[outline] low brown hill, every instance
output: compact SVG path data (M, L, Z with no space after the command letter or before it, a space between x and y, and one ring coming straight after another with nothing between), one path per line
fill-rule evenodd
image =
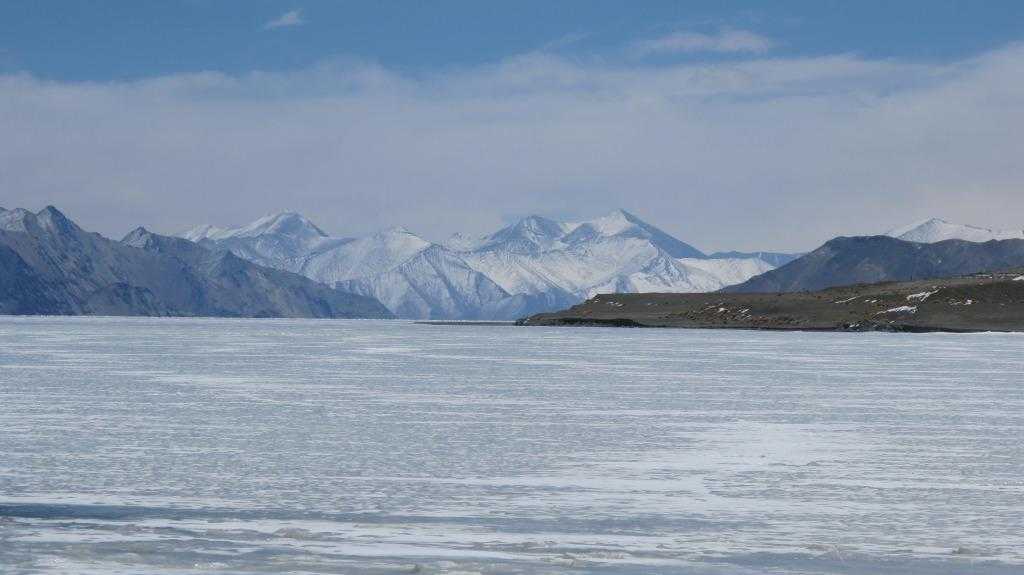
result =
M608 326L851 331L939 331L962 332L987 331L1024 331L1024 270L929 280L853 285L812 292L779 293L619 294L599 295L567 310L532 316L519 321L520 325L559 326L588 325Z

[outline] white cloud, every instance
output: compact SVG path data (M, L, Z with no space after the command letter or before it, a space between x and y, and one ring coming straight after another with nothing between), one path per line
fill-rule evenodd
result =
M692 53L748 53L761 54L770 50L774 44L770 39L752 32L743 30L724 29L715 34L707 34L691 32L677 32L654 39L645 40L635 43L633 47L635 52L640 55Z
M498 226L505 214L541 213L585 216L622 206L704 249L807 249L834 235L876 232L930 216L1000 228L1018 227L1024 208L1024 163L1019 161L1019 126L1024 125L1024 46L1014 46L942 65L867 59L851 55L652 66L616 65L533 53L473 69L412 77L372 64L340 61L293 73L189 74L131 82L61 83L18 74L0 78L0 206L37 208L52 202L89 228L116 236L139 224L170 233L197 223L238 224L283 207L301 210L334 234L359 234L398 223L436 239L458 230L477 232Z
M264 25L264 29L269 30L277 29L287 27L293 27L302 25L306 22L303 18L301 10L296 9L285 13L279 17L268 22Z

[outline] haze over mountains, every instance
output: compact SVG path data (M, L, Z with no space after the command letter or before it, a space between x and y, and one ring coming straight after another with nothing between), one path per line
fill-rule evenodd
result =
M294 272L349 292L376 297L399 317L445 319L514 319L536 312L563 308L602 292L679 292L712 291L746 280L794 258L791 254L735 252L709 255L620 209L604 216L581 222L560 222L537 216L529 216L492 234L480 237L455 236L440 244L431 243L400 227L359 238L333 238L299 214L286 212L269 216L233 230L204 225L183 233L183 237L215 250L228 250L250 261Z

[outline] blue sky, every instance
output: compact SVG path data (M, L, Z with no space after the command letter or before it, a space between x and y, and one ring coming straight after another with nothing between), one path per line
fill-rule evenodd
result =
M545 48L575 57L623 58L622 48L640 38L655 37L678 30L713 33L723 28L745 29L774 40L777 55L814 55L851 52L872 58L950 59L984 51L1024 37L1024 6L1014 1L915 1L691 2L651 0L632 2L602 0L489 2L467 0L434 2L382 1L150 0L37 0L0 3L0 46L4 71L27 71L44 78L71 80L123 79L208 70L236 73L254 70L285 70L310 66L327 58L356 57L412 73L485 63L516 54ZM266 29L266 24L294 10L300 15L297 25ZM664 59L693 58L679 54Z
M656 1L468 2L197 0L193 1L37 1L0 4L0 207L57 205L90 229L117 236L137 225L172 233L201 222L232 226L281 209L300 210L334 235L357 235L400 224L436 241L454 232L483 233L528 213L575 220L623 207L702 249L809 249L836 235L872 233L933 216L978 225L1019 228L1024 210L1024 166L1019 160L1019 126L1024 125L1024 2L664 2Z

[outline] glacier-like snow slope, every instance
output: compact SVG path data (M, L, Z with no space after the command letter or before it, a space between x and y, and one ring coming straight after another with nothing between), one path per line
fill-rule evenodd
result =
M589 221L567 223L532 215L483 238L456 235L441 244L433 244L400 227L361 238L332 238L299 214L285 213L268 216L241 228L223 229L206 225L186 232L182 237L231 252L260 264L279 267L358 294L375 296L400 317L444 319L512 319L540 311L564 308L601 292L686 292L713 291L742 281L776 267L760 256L712 257L620 209Z
M482 312L483 307L507 299L511 295L483 274L469 267L461 258L438 245L430 245L408 259L383 272L336 282L339 289L363 295L373 294L399 317L445 319L478 319L490 317Z
M967 225L952 223L938 218L934 218L891 230L885 234L902 240L920 243L933 243L946 240L957 239L974 242L985 242L993 240L1018 239L1024 239L1024 230L997 230Z
M239 256L259 264L298 273L312 254L325 252L352 241L348 238L332 238L300 214L284 212L263 217L245 226L232 229L224 229L209 225L202 225L183 233L181 237L206 246L227 249Z

